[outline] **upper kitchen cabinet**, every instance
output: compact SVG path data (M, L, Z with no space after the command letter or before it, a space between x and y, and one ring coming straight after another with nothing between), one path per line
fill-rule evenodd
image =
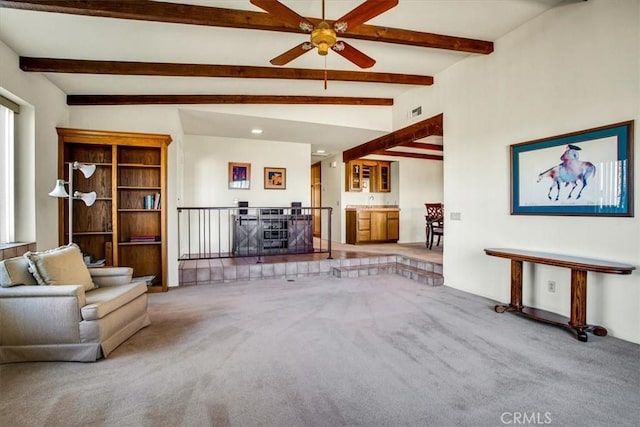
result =
M368 192L391 192L390 162L369 160L357 160L346 163L346 176L345 191L350 191L359 192L363 191Z

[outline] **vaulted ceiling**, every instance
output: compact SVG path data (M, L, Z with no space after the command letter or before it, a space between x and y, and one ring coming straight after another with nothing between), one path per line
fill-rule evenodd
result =
M309 39L309 35L245 0L106 1L102 0L0 0L0 39L20 56L20 66L23 71L42 73L67 94L68 105L179 104L186 133L209 134L213 131L205 123L228 123L232 117L250 127L257 117L242 118L244 114L211 112L199 106L225 104L306 104L371 106L391 108L394 98L414 88L438 84L437 75L446 68L470 56L491 55L495 48L493 41L548 9L563 4L562 0L400 0L397 6L338 36L376 61L374 66L364 70L332 51L325 57L309 52L283 66L270 65L271 59ZM323 126L324 137L349 133L351 140L329 150L342 150L384 136L380 130L365 129L357 136L341 126ZM322 0L280 0L283 4L316 25L322 14ZM361 4L364 0L326 0L326 20L335 20ZM311 128L305 128L305 140L291 131L286 140L304 141L320 147L308 138ZM426 148L406 146L408 152L421 152ZM263 118L263 125L268 126L270 119ZM243 128L239 123L228 128ZM325 70L328 83L324 88ZM240 137L246 138L246 127Z

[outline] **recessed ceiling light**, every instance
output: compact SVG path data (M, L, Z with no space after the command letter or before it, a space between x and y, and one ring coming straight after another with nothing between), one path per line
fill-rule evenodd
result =
M258 128L255 128L251 130L251 133L254 134L262 134L263 132L263 130Z
M326 151L322 149L321 149L317 150L318 155L319 154L323 154L327 152Z

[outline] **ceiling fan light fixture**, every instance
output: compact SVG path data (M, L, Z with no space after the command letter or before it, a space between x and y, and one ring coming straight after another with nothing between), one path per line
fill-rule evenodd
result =
M335 31L323 20L311 33L311 43L318 48L318 53L323 56L327 54L329 49L335 45L337 39Z
M313 27L312 21L301 16L278 0L249 0L252 4L264 10L288 25L298 27L305 31L311 32L309 41L297 45L280 55L270 60L271 65L283 66L316 47L320 56L326 56L331 49L347 60L361 68L371 68L376 61L346 42L337 42L336 34L351 31L356 27L398 5L399 0L366 0L330 25L325 20L325 0L322 0L322 18L317 26ZM327 78L326 61L325 63L325 90Z
M340 32L342 33L347 31L348 25L347 23L343 21L344 22L338 22L334 23L334 27L335 31Z
M321 43L317 45L318 50L318 54L322 56L326 56L327 55L329 50L329 46L327 43L321 42Z

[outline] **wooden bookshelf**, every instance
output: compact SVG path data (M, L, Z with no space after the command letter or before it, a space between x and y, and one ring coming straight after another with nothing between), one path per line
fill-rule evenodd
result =
M166 195L167 177L167 148L171 141L170 135L58 128L59 146L59 175L68 180L68 166L70 162L92 163L97 165L95 174L87 179L78 171L74 171L74 190L85 192L96 191L97 199L93 206L87 208L82 201L74 200L73 231L73 242L78 244L85 255L90 255L94 260L105 259L107 265L133 267L135 277L154 275L156 279L148 288L150 292L167 291ZM59 199L59 244L68 244L68 199ZM145 196L152 196L160 201L153 204L151 209L145 207ZM144 237L150 240L140 241Z

